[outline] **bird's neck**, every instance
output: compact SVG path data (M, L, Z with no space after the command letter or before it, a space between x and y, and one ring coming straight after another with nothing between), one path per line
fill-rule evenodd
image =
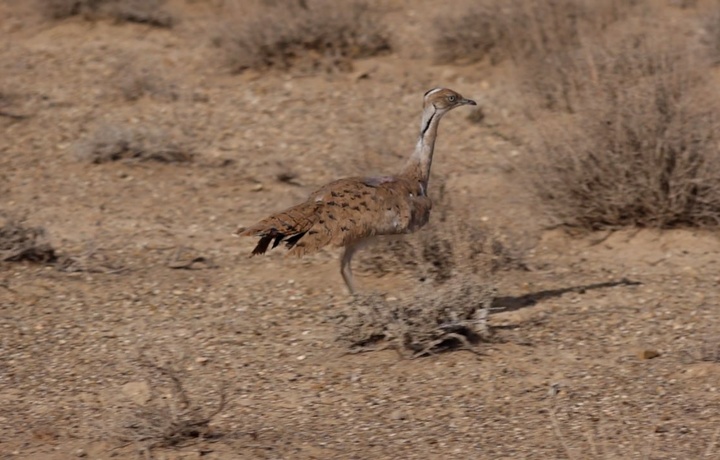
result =
M443 112L436 110L434 106L431 104L424 109L421 124L421 131L414 152L408 160L403 169L402 174L419 182L422 186L424 190L427 190L434 149L439 123L442 116Z

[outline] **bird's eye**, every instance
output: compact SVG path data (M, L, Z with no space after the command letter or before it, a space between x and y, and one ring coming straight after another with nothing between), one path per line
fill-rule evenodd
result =
M456 101L456 97L455 95L451 95L447 97L448 101L450 102L454 102Z

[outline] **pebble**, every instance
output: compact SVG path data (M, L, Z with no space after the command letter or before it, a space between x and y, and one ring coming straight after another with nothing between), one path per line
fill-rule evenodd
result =
M660 353L658 351L650 349L642 349L637 351L636 355L637 355L639 359L644 360L654 359L655 358L660 356Z
M131 401L141 406L147 404L151 398L151 393L149 385L145 382L141 381L137 381L133 382L129 382L121 387L121 393Z
M403 420L407 419L407 414L404 412L399 410L395 410L397 411L393 411L390 415L391 420Z

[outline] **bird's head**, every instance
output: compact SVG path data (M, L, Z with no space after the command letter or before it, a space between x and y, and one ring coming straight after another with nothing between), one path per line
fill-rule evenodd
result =
M424 94L424 101L423 106L425 110L432 107L435 112L440 112L441 114L460 106L467 105L477 105L475 101L465 98L458 93L450 89L444 88L435 88L428 91Z

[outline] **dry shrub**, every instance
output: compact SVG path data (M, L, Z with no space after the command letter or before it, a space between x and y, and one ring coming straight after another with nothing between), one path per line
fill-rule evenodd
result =
M227 52L231 67L238 72L251 68L272 68L285 70L295 66L305 70L351 70L351 60L383 53L390 49L387 33L365 2L358 0L349 0L341 5L331 0L278 0L258 3L252 9L246 4L234 3L235 8L229 12L230 20L224 24L214 41Z
M709 362L720 363L720 337L714 337L703 341L702 345L700 349L700 360Z
M5 118L14 121L29 119L31 116L23 111L19 106L23 97L20 93L12 92L0 87L0 119Z
M28 261L38 263L52 263L57 261L58 257L54 249L47 240L45 229L41 227L26 227L19 222L8 218L4 218L4 222L0 229L0 261L9 262Z
M477 223L469 222L458 214L444 220L441 214L427 229L420 232L417 239L406 242L405 260L412 261L415 278L423 281L408 297L390 300L378 295L356 296L346 311L336 318L339 330L338 339L353 352L373 350L391 347L410 357L419 357L441 351L460 348L474 351L473 346L489 336L487 319L495 294L493 274L498 268L498 257L493 251L490 235L486 229Z
M720 363L720 336L716 335L712 336L709 336L702 340L698 347L691 350L683 350L681 353L681 359L686 364L691 364L699 362L705 362Z
M179 97L176 87L156 71L150 67L138 67L131 64L129 65L124 65L118 70L116 83L119 90L125 100L130 101L136 101L144 97L149 97L160 100L169 101L177 101Z
M147 161L154 161L167 163L191 161L194 155L191 149L182 145L184 142L177 141L167 131L157 128L153 129L139 126L108 124L103 124L97 128L86 138L76 143L74 149L77 156L82 159L96 164L122 160Z
M215 417L225 409L226 402L224 390L220 392L217 404L214 409L209 409L191 399L183 383L180 372L169 367L159 365L149 361L141 363L147 374L146 381L151 394L148 402L142 403L119 400L109 408L100 436L104 438L108 438L124 443L132 443L140 447L149 459L152 449L180 446L203 439L217 439L222 435L210 425Z
M71 273L85 272L110 274L124 272L125 268L114 263L107 257L95 248L90 248L82 254L75 257L60 253L52 246L48 240L44 227L29 227L24 225L18 220L0 215L2 223L0 227L0 262L29 262L49 265L62 272Z
M81 15L90 18L109 18L119 22L130 22L146 24L158 27L172 27L175 21L173 16L163 8L165 0L36 0L45 15L53 19L62 19L74 16Z
M565 69L568 80L557 82L566 103L562 108L571 115L556 116L546 112L538 114L538 139L522 167L555 223L589 229L608 228L628 225L660 227L719 225L720 219L720 99L708 79L708 64L699 58L689 39L664 29L637 33L606 43L588 44L564 57L571 65ZM543 97L554 93L535 89Z
M338 328L338 338L352 353L393 348L406 357L415 358L439 352L461 348L475 352L474 346L489 337L487 318L496 292L480 280L464 279L439 288L423 285L410 299L390 301L379 295L357 296L351 304L349 313L336 317Z
M709 53L708 53L713 64L716 65L720 64L720 5L707 14L704 20L704 37Z
M480 61L488 57L493 64L509 58L520 61L530 57L536 58L579 45L581 34L592 35L599 33L609 25L623 18L641 0L511 0L507 1L482 0L473 2L453 15L438 17L435 22L433 44L436 60L443 63Z
M480 268L487 269L492 274L498 271L525 269L524 256L527 249L525 242L521 242L518 236L490 226L471 217L469 222L465 219L475 214L473 204L459 200L451 201L448 197L445 186L441 181L437 186L432 189L433 209L430 226L415 234L399 237L380 238L378 242L359 255L356 263L359 269L382 277L390 273L409 272L420 282L428 280L441 283L452 278L456 269L470 264L476 273Z

